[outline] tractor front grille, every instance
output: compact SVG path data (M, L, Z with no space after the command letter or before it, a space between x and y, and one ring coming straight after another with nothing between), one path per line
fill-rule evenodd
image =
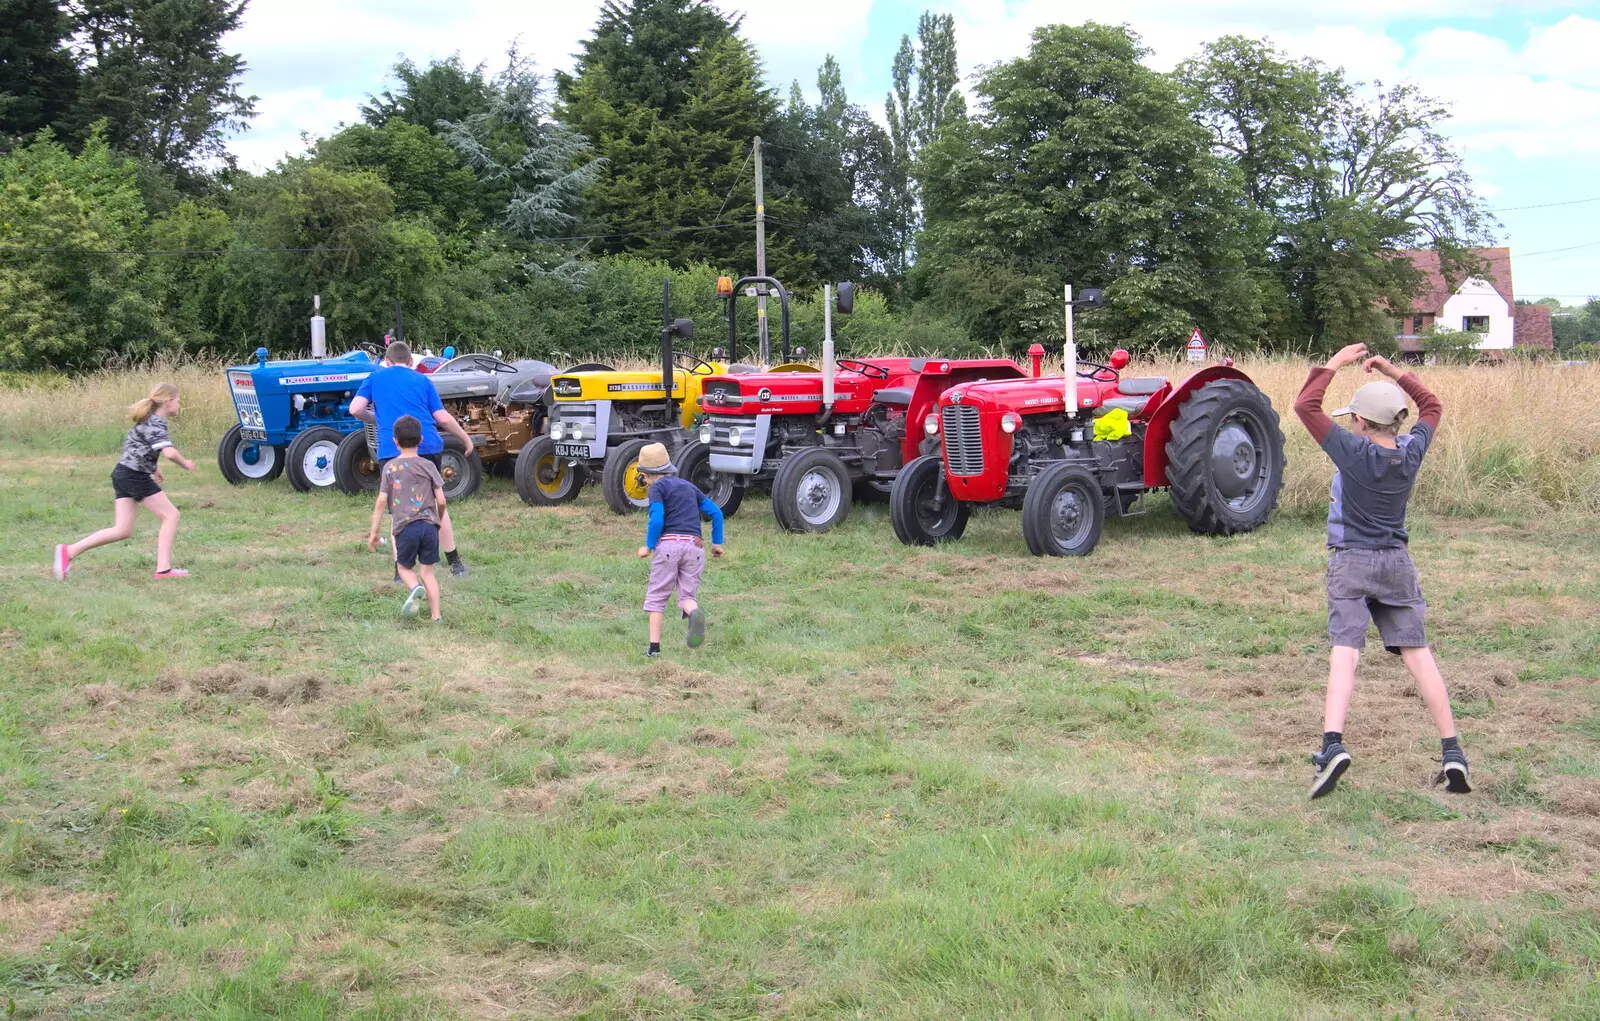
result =
M593 402L556 402L554 416L555 420L565 426L578 425L581 431L581 441L595 440L598 429L598 410Z
M722 454L749 457L753 454L759 458L765 451L754 451L752 443L756 430L757 416L741 416L714 414L709 417L712 433L711 449L714 454ZM741 444L735 447L729 443L730 429L739 428L741 435Z
M977 476L982 474L984 469L983 439L978 408L964 405L948 405L941 410L941 429L943 433L945 454L949 472L955 476Z
M233 388L232 395L241 428L260 430L265 427L257 396L253 389Z
M364 437L370 453L376 459L379 446L378 431L376 423L369 421L364 423L363 429Z

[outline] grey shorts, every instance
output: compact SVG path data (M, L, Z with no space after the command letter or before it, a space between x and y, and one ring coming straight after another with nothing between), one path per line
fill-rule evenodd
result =
M1424 630L1425 605L1415 567L1406 548L1375 549L1335 549L1331 551L1327 575L1328 628L1331 645L1364 649L1369 622L1376 623L1386 650L1397 655L1404 648L1425 647L1427 643Z

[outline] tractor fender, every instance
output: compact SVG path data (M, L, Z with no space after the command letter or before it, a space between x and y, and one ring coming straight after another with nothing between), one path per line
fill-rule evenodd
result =
M1172 390L1151 417L1145 433L1144 448L1144 484L1146 488L1158 488L1167 486L1167 443L1171 436L1171 428L1181 406L1195 390L1213 381L1221 379L1238 379L1254 384L1244 372L1232 367L1215 365L1203 369L1186 378Z

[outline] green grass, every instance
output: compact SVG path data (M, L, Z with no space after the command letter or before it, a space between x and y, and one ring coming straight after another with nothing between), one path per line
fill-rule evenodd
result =
M526 509L500 478L456 512L471 578L444 581L444 627L402 620L384 559L363 551L367 500L222 485L212 468L168 486L184 514L178 560L196 573L182 584L151 580L152 523L131 542L85 554L66 586L48 579L49 547L107 523L109 458L9 449L0 471L0 995L19 1017L394 1018L1245 1018L1598 1016L1600 743L1597 652L1600 540L1586 522L1418 518L1415 541L1445 674L1456 692L1479 793L1455 798L1430 785L1438 745L1402 670L1373 645L1346 733L1357 763L1335 797L1304 803L1325 664L1319 524L1299 515L1231 540L1192 537L1158 498L1147 517L1112 523L1088 560L1029 558L1014 513L978 513L961 544L915 551L896 544L882 506L860 507L828 536L780 536L760 499L729 523L729 556L707 568L708 644L692 653L670 620L664 658L643 660L641 521L613 518L594 493L558 511Z

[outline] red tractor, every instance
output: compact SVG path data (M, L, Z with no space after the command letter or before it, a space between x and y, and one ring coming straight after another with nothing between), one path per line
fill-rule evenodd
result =
M939 395L949 387L983 380L1022 378L1025 372L1014 362L1002 359L960 360L909 358L833 359L831 325L825 334L822 371L780 371L713 376L704 381L700 405L706 414L698 429L699 443L691 444L680 454L679 473L699 485L728 516L737 510L748 488L770 489L775 519L788 532L823 532L844 522L854 499L885 496L903 464L937 448L937 438L926 438L914 425L934 410ZM848 313L852 298L848 283L840 285L839 310ZM732 306L737 290L728 293L730 326L735 321Z
M1024 539L1034 555L1085 556L1098 544L1106 514L1122 515L1142 493L1163 489L1192 530L1205 534L1247 533L1264 523L1275 505L1284 479L1284 441L1277 414L1265 394L1230 363L1205 367L1175 385L1163 377L1122 377L1129 355L1115 350L1107 364L1077 362L1071 327L1071 305L1097 305L1100 292L1089 290L1074 304L1069 287L1064 376L973 383L946 390L918 424L928 438L941 437L940 451L910 461L896 478L889 498L895 534L906 544L929 545L961 537L974 503L1021 508ZM1097 419L1120 409L1128 423L1099 430L1112 438L1095 440Z

